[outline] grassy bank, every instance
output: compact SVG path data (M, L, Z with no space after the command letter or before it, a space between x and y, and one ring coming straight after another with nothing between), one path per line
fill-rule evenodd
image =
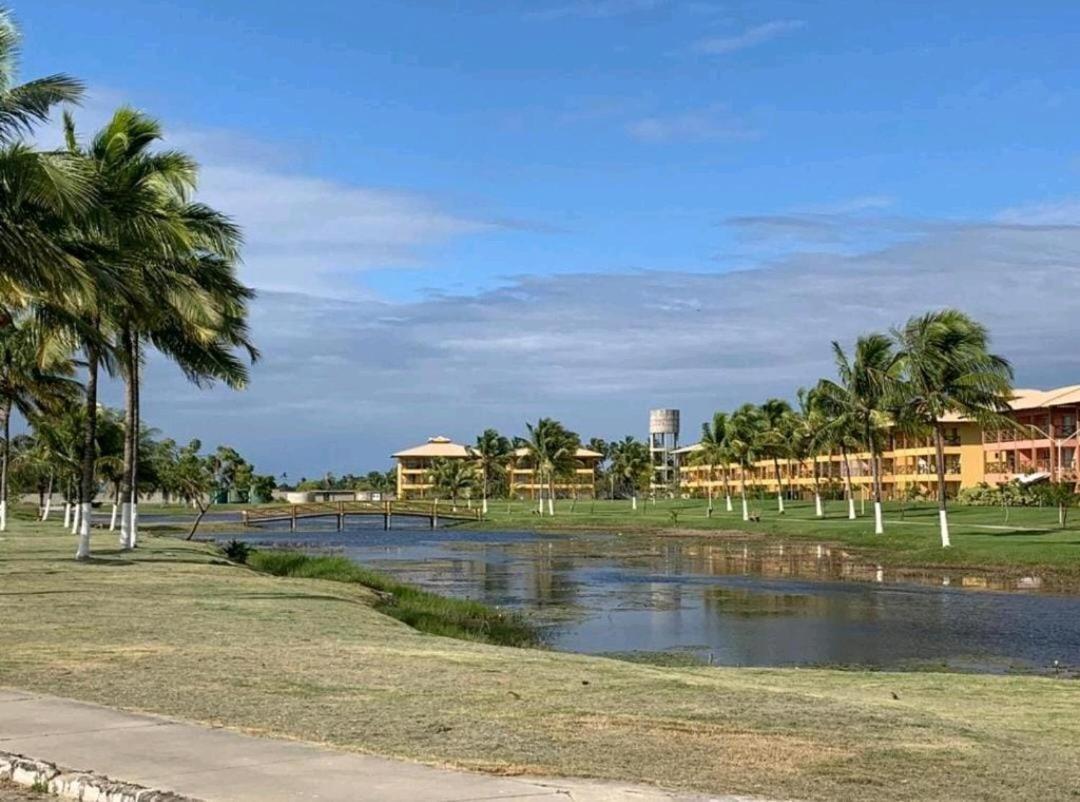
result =
M344 557L306 555L298 552L279 550L256 550L248 557L248 564L255 569L276 576L324 580L357 584L379 594L373 605L375 609L426 633L499 645L523 647L539 645L538 633L522 616L511 612L498 610L478 602L444 597L395 580L387 575L365 568Z
M1028 570L1039 568L1080 576L1080 511L1076 511L1067 528L1058 528L1056 508L1015 508L1008 510L1008 521L1002 509L954 505L950 510L951 549L940 548L937 507L926 503L915 505L885 504L885 536L874 536L870 503L866 504L866 513L854 520L847 519L845 502L829 502L825 519L816 518L812 502L787 502L785 515L778 515L775 498L752 501L751 510L761 518L759 522L743 522L737 499L733 513L726 512L722 499L716 501L712 517L707 517L707 504L704 500L640 501L638 511L632 510L629 501L559 501L554 517L535 515L533 504L498 502L491 504L486 522L476 525L488 529L537 530L602 529L608 531L640 531L694 534L744 532L752 536L782 536L788 539L826 541L865 551L887 565L917 567L981 568L1005 570Z
M957 800L1074 799L1080 778L1080 682L1045 678L847 671L662 667L539 650L505 648L424 634L377 610L382 595L361 583L272 575L225 563L210 546L149 535L136 555L116 554L112 535L94 536L97 559L85 565L73 562L74 539L55 528L17 524L0 541L1 684L264 733L305 739L342 748L497 772L581 775L658 783L670 787L815 800Z

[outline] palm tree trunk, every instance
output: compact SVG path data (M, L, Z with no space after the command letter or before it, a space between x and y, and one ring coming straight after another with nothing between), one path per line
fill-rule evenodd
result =
M941 423L935 423L935 441L936 451L939 504L939 516L941 543L943 548L951 547L947 514L947 500L945 478L945 468L944 437Z
M132 372L134 377L133 386L133 403L134 411L132 436L133 440L131 481L132 485L132 492L130 515L130 548L136 548L138 539L138 504L139 496L138 485L139 449L141 422L141 369L139 357L140 350L138 334L132 333Z
M848 503L848 518L852 520L856 518L853 493L850 462L847 453L846 447L842 446L841 453L845 470L845 487Z
M875 534L880 535L884 534L883 523L882 508L881 472L880 457L873 448L871 451L871 465L873 477L874 495L874 504Z
M711 519L713 512L713 473L711 469L708 473L707 482L708 503L707 510L707 517Z
M740 478L741 492L742 520L745 522L749 521L749 513L746 492L745 472Z
M815 502L815 512L817 518L824 518L824 513L820 491L820 483L818 459L816 453L812 458L812 467Z
M778 459L774 456L773 460L774 466L774 472L777 484L777 494L778 510L779 514L784 514L783 486L780 471Z
M44 503L43 511L41 515L41 519L43 522L48 520L51 509L51 503L54 486L54 472L50 471L46 497Z
M2 428L2 444L0 444L0 532L7 530L7 524L8 479L10 452L10 430L11 400L6 398L0 408L0 416Z
M112 504L112 508L110 522L109 531L115 531L118 514L118 508L120 500L120 492L119 483L117 483L115 489L114 500Z
M132 548L131 529L131 513L132 477L134 472L135 422L134 375L132 365L131 340L130 332L126 330L121 334L124 345L124 357L127 363L124 367L125 406L123 463L119 493L121 507L119 544L121 549L128 549Z
M88 559L90 555L90 539L92 508L92 502L95 492L96 435L97 407L98 355L96 346L91 344L86 347L87 362L86 403L86 414L81 471L79 517L79 541L76 555L76 559Z
M730 513L733 509L729 483L730 480L728 468L726 466L723 470L723 476L725 495L725 501L726 511Z

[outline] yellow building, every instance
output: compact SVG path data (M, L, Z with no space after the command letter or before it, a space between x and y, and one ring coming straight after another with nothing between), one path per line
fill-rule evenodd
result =
M812 498L814 491L814 466L816 462L818 483L823 492L839 493L845 487L845 477L850 470L852 486L857 495L872 493L872 469L869 452L848 453L846 460L840 453L827 454L803 461L779 459L779 474L783 492L799 498ZM937 456L932 437L917 438L903 435L891 436L881 455L882 492L886 499L900 498L910 492L925 496L937 494ZM974 486L985 479L983 438L980 427L972 422L953 420L946 425L944 454L946 490L951 497L962 487ZM724 467L703 464L695 456L701 449L699 443L679 450L681 491L694 495L707 495L711 484L713 495L723 494L726 474L729 490L736 495L743 481L743 471L737 464ZM757 462L745 475L747 490L777 494L776 466L771 459Z
M554 487L556 496L575 498L583 498L595 497L597 469L603 458L603 454L584 448L578 448L575 454L575 465L572 477L557 478ZM508 467L509 495L513 497L537 498L541 488L535 468L531 463L528 448L519 448L513 452ZM543 488L545 498L549 488Z
M473 448L436 435L424 443L395 453L391 456L396 460L397 499L432 498L434 489L431 473L436 460L458 459L478 462L478 458ZM560 477L555 484L555 495L565 497L592 497L595 492L596 471L603 454L580 447L575 454L576 463L572 477ZM536 498L540 488L535 467L531 464L528 449L520 448L510 454L506 467L509 490L511 497Z
M1026 482L1045 480L1080 483L1080 384L1047 390L1015 389L1009 416L1014 424L985 430L976 423L953 415L944 417L946 490L951 497L960 489L986 483L992 486L1015 480ZM929 497L937 493L936 454L932 438L891 437L882 455L882 490L886 499L901 498L913 488ZM801 462L780 459L780 473L784 491L803 498L813 495L813 462L817 462L821 488L839 491L844 486L845 466L842 456L836 453ZM714 494L723 493L725 473L732 493L738 492L742 473L741 468L702 465L695 457L701 446L696 444L679 450L681 487L684 493L706 495L711 484ZM872 493L872 476L869 453L848 454L852 484L857 493ZM778 492L774 466L771 460L756 463L746 476L747 487L770 493Z
M431 473L435 460L450 459L475 459L472 449L468 446L456 443L443 436L435 436L428 439L426 443L397 452L391 456L397 461L397 498L401 500L431 497L434 486L432 480Z

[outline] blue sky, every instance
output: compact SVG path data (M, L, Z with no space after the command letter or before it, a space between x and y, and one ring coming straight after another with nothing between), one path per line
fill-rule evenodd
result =
M536 414L555 414L588 434L613 437L640 430L650 404L682 405L690 419L763 393L787 394L828 368L827 340L891 322L916 308L947 303L987 310L1004 346L1023 355L1027 336L1069 336L1076 271L1080 129L1080 5L1063 2L794 2L718 3L687 0L553 0L542 2L309 2L305 4L119 0L106 4L53 0L13 7L25 31L24 77L62 70L84 78L92 90L81 116L91 128L121 101L152 111L206 165L205 196L236 216L249 232L244 277L265 292L255 315L268 357L243 400L216 392L182 403L166 373L148 411L164 429L232 438L277 472L381 468L389 449L440 431L466 439L487 422L513 431ZM1024 320L1014 308L1018 290L994 306L972 292L971 272L1003 287L1034 260L1048 279L1021 299L1042 313ZM817 288L839 269L865 276L881 265L895 266L857 298L842 290L812 310L799 303L798 281ZM1034 350L1017 372L1030 381L1080 382L1075 363ZM790 354L753 317L768 309L808 351L789 371L774 369ZM648 335L656 313L697 361L675 369L681 353L653 349ZM343 381L344 399L304 393L329 375ZM939 289L907 288L907 275L931 265ZM310 324L298 322L296 294L309 294ZM782 307L768 278L783 279L792 307ZM274 438L299 427L285 460ZM668 320L663 298L696 312ZM225 420L240 409L253 425L239 432ZM589 336L550 347L576 325ZM411 333L430 328L438 343L402 334L405 320ZM733 344L749 358L727 364ZM347 330L337 353L326 348ZM379 373L408 363L415 371Z

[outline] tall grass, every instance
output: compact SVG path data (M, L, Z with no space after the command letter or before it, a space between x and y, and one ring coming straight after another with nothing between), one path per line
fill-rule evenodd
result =
M359 565L346 558L337 556L313 556L286 550L252 551L247 564L257 570L277 576L319 579L361 584L380 593L380 599L375 606L377 610L397 619L422 632L465 640L517 647L537 646L541 642L537 629L518 613L502 611L479 602L444 597L398 581L386 575Z

